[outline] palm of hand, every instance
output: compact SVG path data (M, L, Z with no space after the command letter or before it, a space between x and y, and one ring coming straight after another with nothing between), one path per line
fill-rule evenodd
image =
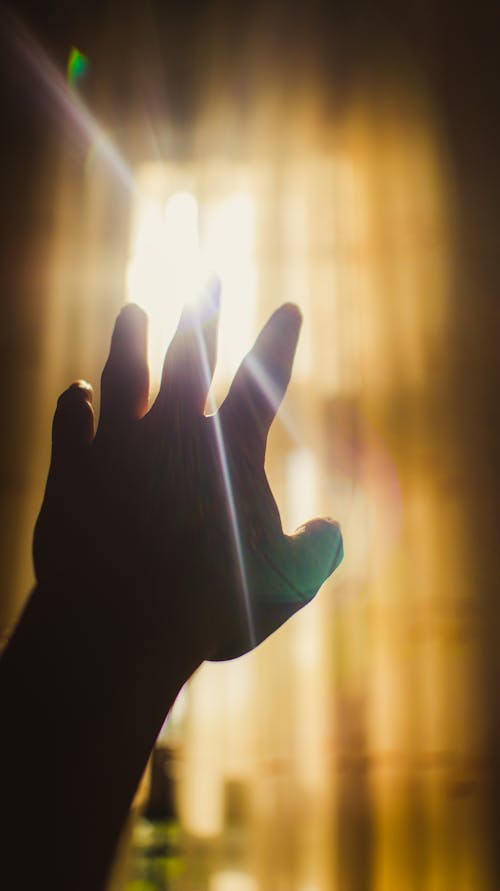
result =
M117 322L101 385L101 418L94 438L90 388L75 384L61 396L54 420L52 459L44 502L34 537L35 567L39 581L70 578L80 571L102 578L107 604L100 604L104 614L112 616L120 605L122 634L174 625L181 646L191 650L196 660L233 658L253 648L310 599L342 559L342 541L337 524L324 520L312 520L294 536L286 536L264 470L265 445L268 430L288 383L300 326L300 315L294 306L284 306L273 315L239 369L227 398L215 417L202 414L215 364L218 299L212 292L196 309L186 310L167 354L159 395L149 411L145 315L132 304L124 309Z

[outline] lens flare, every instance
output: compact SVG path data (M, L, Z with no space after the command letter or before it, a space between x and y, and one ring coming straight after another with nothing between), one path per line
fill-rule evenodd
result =
M89 63L88 57L75 47L72 47L68 56L67 69L67 81L72 88L76 88L83 79L87 71Z
M11 44L28 69L44 90L51 103L51 110L61 116L65 125L69 125L74 136L83 143L85 150L93 145L126 190L136 195L139 191L134 177L127 163L109 137L84 103L72 88L76 84L71 81L71 77L78 78L83 77L86 57L76 49L71 51L68 63L68 80L41 47L18 20L11 16L9 20Z

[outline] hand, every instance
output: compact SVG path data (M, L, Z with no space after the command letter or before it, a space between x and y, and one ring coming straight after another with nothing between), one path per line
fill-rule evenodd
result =
M330 520L312 520L291 537L283 533L279 513L263 469L267 434L289 380L301 322L296 306L283 305L269 320L238 371L225 401L215 416L203 415L215 364L219 301L218 290L213 286L196 307L186 308L166 356L159 394L148 412L147 318L136 305L126 305L118 317L101 383L101 415L95 437L91 387L79 381L60 396L53 426L53 450L45 498L35 532L34 549L36 575L40 585L73 587L75 578L84 579L89 592L97 579L101 593L95 612L103 636L124 652L137 648L137 639L161 644L162 628L173 629L177 647L197 664L206 659L226 659L241 655L254 647L315 596L318 588L342 560L342 540L338 525Z
M77 381L60 397L54 419L52 455L45 496L35 532L34 557L38 583L0 663L0 699L4 721L0 742L0 785L11 832L4 837L1 874L17 888L31 888L45 879L55 891L66 889L69 875L73 891L104 890L118 838L156 737L180 688L204 659L227 659L250 650L311 598L342 557L342 539L336 523L314 519L293 536L283 535L279 514L264 472L266 435L289 380L301 319L295 306L283 306L270 319L238 371L225 402L214 417L203 413L215 362L219 296L213 289L197 307L186 310L167 353L159 395L148 412L147 319L138 306L126 305L118 318L101 384L101 415L95 436L91 386ZM32 758L32 726L44 728L37 738L37 759ZM54 859L53 839L58 838L58 852ZM38 828L33 837L27 819Z

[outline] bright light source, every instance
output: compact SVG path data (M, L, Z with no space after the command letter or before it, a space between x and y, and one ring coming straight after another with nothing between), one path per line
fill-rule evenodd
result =
M146 189L135 207L131 255L127 270L127 297L144 308L150 319L150 358L153 386L159 381L165 349L172 337L183 306L197 297L210 277L216 272L222 284L222 303L217 374L217 381L227 384L251 342L257 286L256 264L254 259L255 237L255 206L252 196L239 190L208 195L202 204L190 190L165 190L165 172L159 164L156 194L150 165L147 169ZM141 173L139 169L138 182L141 187Z
M150 360L153 384L159 381L165 348L173 334L183 306L195 298L199 289L202 272L198 228L198 205L193 195L186 192L176 192L164 203L160 201L144 200L137 206L135 234L127 275L128 299L137 303L145 309L150 319Z

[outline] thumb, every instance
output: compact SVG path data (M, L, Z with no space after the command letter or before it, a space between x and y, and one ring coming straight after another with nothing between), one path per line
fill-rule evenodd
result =
M313 598L323 583L339 565L343 558L343 542L339 523L328 519L315 519L306 523L290 536L283 536L280 545L274 548L272 554L266 553L264 562L253 566L250 575L251 586L255 593L251 605L253 632L244 639L237 635L211 657L211 661L232 659L253 648L275 631Z
M313 519L297 529L293 535L287 537L287 552L283 568L289 583L288 588L288 598L292 597L295 602L305 603L312 599L326 579L335 571L342 561L344 555L342 534L338 522L328 519Z

